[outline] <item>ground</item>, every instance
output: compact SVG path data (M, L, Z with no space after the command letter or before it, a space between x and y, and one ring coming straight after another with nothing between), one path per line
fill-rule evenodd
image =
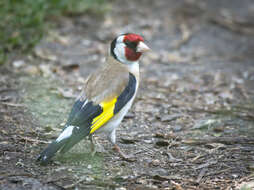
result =
M148 0L132 1L113 1L111 10L103 16L88 14L61 19L55 29L51 30L30 55L16 58L11 65L5 65L0 68L0 148L0 189L41 189L45 190L66 189L177 189L254 189L254 150L254 82L253 52L254 46L254 5L253 1L222 0L207 1L197 0L164 0L156 1ZM110 42L117 34L131 32L142 34L153 51L143 56L140 66L142 79L139 92L132 108L117 131L117 142L123 151L134 156L134 162L123 161L113 150L110 143L102 136L96 136L96 140L104 147L105 151L98 152L93 158L90 153L90 145L88 140L83 141L65 155L57 155L49 166L42 166L35 162L40 151L59 134L76 96L81 90L85 78L91 72L102 65Z

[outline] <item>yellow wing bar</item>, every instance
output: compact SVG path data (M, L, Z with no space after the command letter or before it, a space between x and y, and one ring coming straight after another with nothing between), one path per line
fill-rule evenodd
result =
M117 98L113 98L112 100L105 102L100 103L101 108L102 106L103 112L101 114L93 119L90 133L91 134L93 133L107 122L113 117L114 113L115 104L117 100Z

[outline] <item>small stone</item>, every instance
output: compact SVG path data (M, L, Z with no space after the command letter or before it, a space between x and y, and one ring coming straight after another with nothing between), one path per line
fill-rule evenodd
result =
M182 126L178 125L177 125L173 127L172 128L174 132L178 132L182 130Z
M51 75L52 73L50 69L49 65L43 64L39 66L40 70L44 77L47 77Z
M93 177L89 176L87 178L86 176L86 181L89 182L93 181L95 179Z
M152 160L151 164L155 166L158 166L160 163L161 162L157 159L153 160Z
M37 75L41 72L39 70L36 66L30 65L28 66L24 69L25 74L26 73L32 75Z
M211 119L204 119L197 121L192 129L202 129L207 128L213 126L214 126L220 122L219 120Z
M19 68L25 65L25 61L23 60L17 60L12 63L12 64L15 68Z
M126 188L124 187L119 187L114 190L126 190Z
M169 186L169 185L168 181L163 181L161 184L164 188Z
M152 144L153 142L153 140L148 139L146 140L147 139L143 140L146 144Z
M172 121L178 118L184 116L181 114L174 114L170 115L166 115L160 116L160 120L163 122L168 121Z
M157 53L151 52L148 54L147 55L150 59L154 61L159 60L160 57Z
M254 171L254 163L253 163L249 165L248 168L249 170Z

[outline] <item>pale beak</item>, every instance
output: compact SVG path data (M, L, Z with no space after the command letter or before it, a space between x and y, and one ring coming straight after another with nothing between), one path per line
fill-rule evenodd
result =
M144 42L140 41L137 47L137 51L136 49L137 52L142 52L140 53L146 52L151 50Z

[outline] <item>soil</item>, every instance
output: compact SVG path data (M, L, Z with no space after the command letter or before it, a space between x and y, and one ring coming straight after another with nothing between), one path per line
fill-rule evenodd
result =
M71 17L62 18L55 29L50 31L30 55L18 58L8 65L0 66L0 189L6 190L15 189L40 189L45 190L68 189L170 189L254 189L254 183L254 72L254 2L250 0L241 1L235 0L216 0L212 1L192 0L163 0L157 1L147 0L113 1L111 10L101 17L92 13ZM130 162L123 160L112 149L112 145L102 136L95 137L102 150L92 156L90 152L90 142L85 140L78 144L69 152L64 155L57 155L49 165L43 167L34 161L42 149L59 134L67 117L75 97L80 93L85 77L101 65L108 51L108 44L117 34L131 32L143 35L147 43L153 50L142 57L141 72L142 79L138 95L132 108L123 121L117 132L117 142L124 152L134 156L134 161Z

